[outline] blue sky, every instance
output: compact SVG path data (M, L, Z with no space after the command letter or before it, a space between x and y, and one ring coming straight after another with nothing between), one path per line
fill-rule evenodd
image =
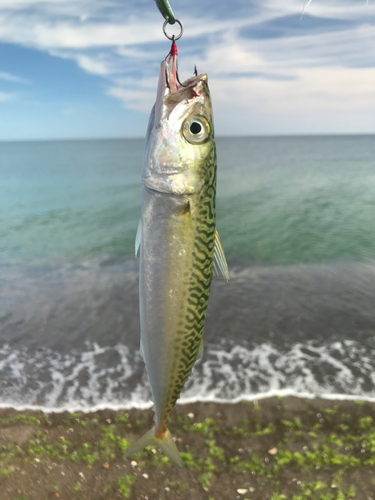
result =
M336 133L375 133L375 0L312 0L301 20L305 0L170 0L175 14L184 24L185 34L178 44L180 77L185 79L191 76L195 63L199 71L208 73L214 109L216 133L220 135L317 134ZM160 62L169 51L169 43L162 33L163 19L152 0L0 0L0 140L108 137L143 137L154 99Z

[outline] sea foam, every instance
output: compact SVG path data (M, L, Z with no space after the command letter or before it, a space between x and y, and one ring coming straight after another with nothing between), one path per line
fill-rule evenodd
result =
M272 344L266 343L254 347L235 345L225 342L220 345L208 345L203 360L196 364L178 403L201 401L232 403L242 400L252 400L274 395L292 395L304 397L316 397L375 400L375 390L374 351L354 341L347 340L319 346L309 343L297 343L283 352L278 351ZM62 355L49 349L41 348L34 352L26 349L13 350L9 344L0 348L0 407L40 409L47 411L79 410L88 411L104 408L146 408L152 406L150 389L142 360L137 352L131 352L127 346L119 344L109 347L86 343L84 350Z

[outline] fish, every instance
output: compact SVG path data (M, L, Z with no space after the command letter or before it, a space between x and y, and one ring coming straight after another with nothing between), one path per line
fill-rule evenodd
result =
M179 85L176 76L175 58L171 56L169 61L162 61L156 100L149 119L142 172L143 191L141 215L135 243L136 256L140 251L140 276L139 281L140 323L141 328L140 353L145 363L154 403L154 427L142 437L126 452L127 457L150 445L160 448L173 464L181 468L182 461L167 425L168 419L195 362L203 353L203 333L212 276L229 280L229 274L224 252L216 226L216 173L217 161L212 107L207 74L196 75Z

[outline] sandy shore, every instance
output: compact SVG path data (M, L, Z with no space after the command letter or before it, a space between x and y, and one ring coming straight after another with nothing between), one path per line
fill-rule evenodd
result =
M375 500L375 403L347 401L307 400L290 397L264 399L257 402L228 405L201 403L176 406L170 422L170 429L177 442L185 467L180 470L169 464L168 460L153 448L128 459L123 458L123 452L152 425L153 410L105 411L84 414L76 413L45 414L31 411L20 412L10 409L0 410L0 464L1 500L48 500L57 498L69 500L130 499L143 500L201 500L247 499L252 500L299 500L308 499L331 500Z

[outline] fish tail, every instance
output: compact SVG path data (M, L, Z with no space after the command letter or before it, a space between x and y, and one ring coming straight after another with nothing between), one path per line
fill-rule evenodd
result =
M155 428L152 428L144 435L132 446L126 451L125 456L127 457L135 453L140 451L146 447L151 445L160 448L170 461L178 467L182 467L183 463L171 434L167 428L163 433L161 437L155 437Z

